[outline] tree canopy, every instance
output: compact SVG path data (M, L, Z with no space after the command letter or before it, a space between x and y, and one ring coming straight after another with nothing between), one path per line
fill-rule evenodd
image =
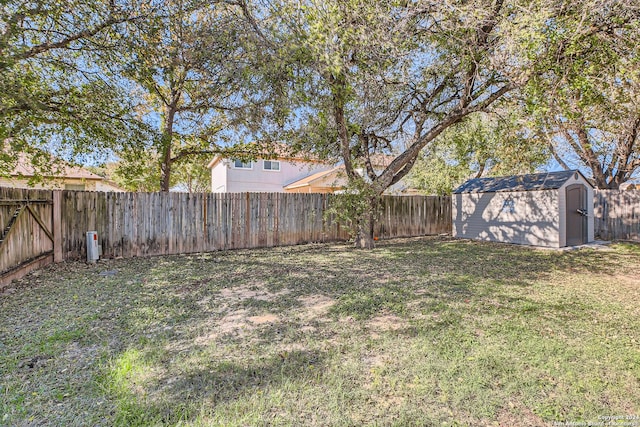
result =
M246 65L241 22L236 13L239 9L226 3L197 0L170 0L164 2L145 18L129 22L124 27L121 35L124 49L113 56L116 69L135 91L142 120L154 130L152 137L143 145L131 146L119 153L123 161L119 172L124 175L130 169L143 169L149 161L154 162L160 191L168 191L171 185L171 176L174 165L191 161L207 164L203 156L211 157L223 149L219 143L230 123L229 113L238 107Z
M411 186L428 194L447 195L469 178L478 178L484 176L501 176L515 174L531 173L549 161L550 153L546 144L537 144L531 141L532 136L514 108L513 103L509 103L503 108L494 108L492 113L477 113L466 118L460 123L449 128L433 141L429 148L424 149L408 177Z
M376 206L375 199L386 189L406 176L425 149L440 135L472 114L489 110L494 103L521 86L529 79L535 63L545 54L544 32L554 16L563 12L552 2L454 1L416 2L341 0L328 3L319 1L292 2L285 0L272 0L258 10L265 49L271 49L276 63L291 73L290 83L283 95L290 101L289 130L315 151L338 158L343 162L350 181L361 191L364 182L371 196L370 205ZM360 218L361 223L360 246L371 247L370 219ZM376 170L370 158L377 154L389 154L395 157L383 170ZM365 174L359 175L356 164L364 164Z
M444 180L470 173L496 174L531 170L551 152L561 165L588 167L599 186L613 188L636 175L640 167L638 140L640 121L639 85L640 7L630 0L560 2L556 0L411 0L329 0L224 0L209 2L202 0L121 0L24 2L9 0L0 8L0 172L8 170L16 152L38 153L40 148L54 148L65 158L102 153L103 160L118 160L115 171L134 188L167 190L176 182L202 173L202 166L212 155L249 156L277 141L343 163L350 184L372 209L357 214L360 247L372 246L371 226L379 195L409 174L417 163L437 171ZM371 160L380 155L393 157L383 168ZM509 117L507 129L489 117Z
M23 153L36 158L34 162L40 170L49 166L50 155L43 148L68 158L111 148L121 142L138 140L145 130L135 119L132 106L125 93L112 76L97 72L96 63L102 60L103 53L114 49L117 42L116 27L126 22L133 22L148 11L143 4L132 1L86 1L64 1L4 2L0 10L0 132L0 173L7 173L15 165L16 153Z
M533 120L532 124L540 137L551 148L558 163L566 168L584 167L588 170L599 188L614 188L638 175L640 164L640 8L637 2L617 1L593 2L588 1L567 5L564 15L557 18L549 29L549 54L536 64L536 70L524 91L527 101L527 111Z

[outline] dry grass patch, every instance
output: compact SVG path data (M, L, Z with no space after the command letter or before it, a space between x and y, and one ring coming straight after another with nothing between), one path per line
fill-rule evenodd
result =
M307 321L314 320L320 320L325 319L328 314L331 307L335 305L336 301L335 299L319 294L305 296L297 298L302 306L300 313L300 318Z

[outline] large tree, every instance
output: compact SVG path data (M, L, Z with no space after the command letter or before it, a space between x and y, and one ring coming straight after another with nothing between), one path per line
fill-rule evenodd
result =
M122 160L120 174L126 175L149 167L149 161L156 162L156 166L147 171L159 175L157 189L168 192L172 184L172 172L178 166L184 169L203 162L202 157L232 151L224 146L223 142L233 119L230 115L242 104L243 84L248 81L248 51L241 20L237 14L242 10L229 2L215 2L200 0L166 0L147 18L129 22L121 36L126 42L123 50L115 59L113 69L129 81L140 103L139 107L144 121L155 127L155 136L145 144L118 153Z
M103 54L115 48L118 40L114 29L125 22L134 21L147 11L132 1L35 1L27 2L11 0L1 4L0 13L0 174L9 172L15 164L18 152L33 156L37 172L51 167L49 154L43 149L57 148L57 153L67 157L91 153L101 148L111 147L126 139L133 139L144 130L131 114L131 108L124 93L110 76L97 72L96 62L100 61Z
M290 103L292 120L284 127L292 134L298 131L305 145L325 155L333 155L343 161L350 183L368 200L369 212L356 218L358 225L357 247L373 247L372 233L375 207L383 191L406 176L424 149L443 132L473 113L484 111L527 79L537 55L522 55L531 45L542 46L545 42L541 32L557 11L552 3L491 0L398 2L394 0L372 2L363 0L305 1L272 0L253 14L253 21L266 47L273 51L273 67L289 71L291 84L285 94ZM389 154L395 157L383 170L376 169L371 159L375 154Z
M539 71L526 88L528 107L541 138L547 142L559 164L568 169L580 167L589 171L598 187L614 189L624 182L639 176L640 162L640 4L632 1L596 1L585 4L567 4L563 17L555 20L549 31L550 44L549 55L536 65Z

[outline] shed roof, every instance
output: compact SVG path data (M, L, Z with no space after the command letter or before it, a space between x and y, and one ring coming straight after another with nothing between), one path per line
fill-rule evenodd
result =
M568 170L567 171L551 172L490 178L478 178L469 180L453 191L453 194L515 191L550 190L559 188L576 173L584 177L578 170Z

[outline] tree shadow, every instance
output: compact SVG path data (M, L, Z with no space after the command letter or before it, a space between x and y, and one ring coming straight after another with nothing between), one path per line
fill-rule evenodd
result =
M208 360L201 364L193 365L178 375L169 371L157 377L146 387L144 396L130 392L120 401L121 407L116 408L118 422L124 425L141 424L173 424L192 421L206 414L202 412L204 407L213 410L217 405L260 395L291 381L308 383L321 381L324 362L326 355L318 351L292 351L275 355L271 355L244 363L226 360Z

